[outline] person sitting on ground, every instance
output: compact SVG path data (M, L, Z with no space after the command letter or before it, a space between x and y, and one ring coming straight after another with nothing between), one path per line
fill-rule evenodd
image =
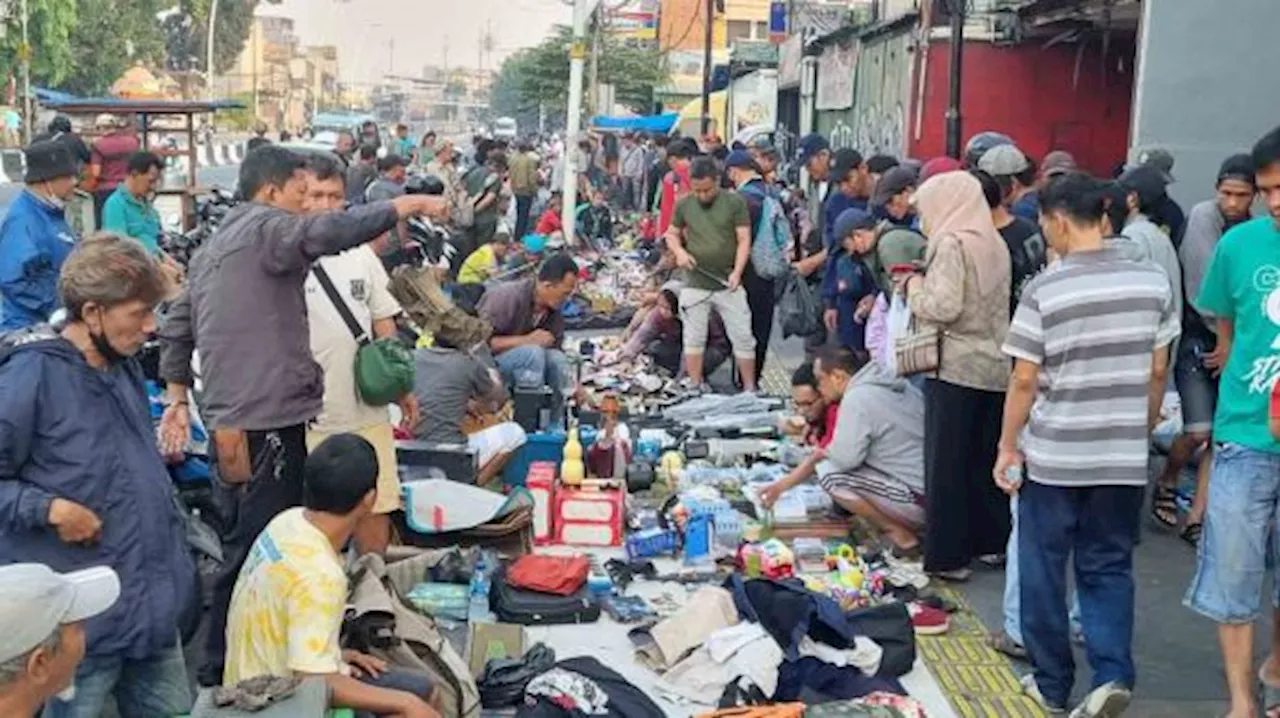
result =
M485 428L469 433L463 428L469 416L492 416L507 400L500 374L476 354L487 353L482 343L474 347L458 347L460 337L444 332L436 332L434 346L415 350L415 392L423 409L422 419L414 430L415 439L427 442L466 445L476 455L479 466L476 482L478 486L489 487L500 474L514 452L527 442L526 433L518 423L508 421L491 424Z
M488 290L480 301L477 308L480 317L491 323L494 333L488 342L507 387L536 389L546 386L551 390L551 413L557 422L563 411L563 391L566 385L567 360L561 348L564 336L564 319L560 309L577 288L578 267L573 257L564 252L550 256L543 262L536 277L501 284Z
M829 445L816 451L801 466L763 491L761 501L770 507L781 494L816 474L820 485L837 505L875 525L891 543L893 554L903 558L918 556L925 519L924 502L924 400L922 394L904 379L891 375L884 367L844 348L824 347L813 364L823 398L840 407Z
M323 441L306 459L302 506L286 510L275 517L258 536L236 582L228 617L225 687L259 676L320 676L329 685L331 707L354 709L366 714L404 718L439 718L439 713L429 705L438 694L426 676L394 667L370 655L340 648L339 639L348 595L348 582L340 553L377 502L378 457L373 446L360 436L339 433Z
M632 360L644 353L652 358L655 364L675 375L680 373L683 352L682 341L683 326L680 318L678 294L679 283L675 281L676 288L665 288L659 291L652 308L645 313L644 320L626 336L626 342L616 355L619 360ZM704 372L713 373L729 358L730 350L722 321L717 313L713 312L709 321L707 347L704 357Z
M501 273L503 264L510 252L512 243L510 233L504 228L500 228L490 243L480 246L465 259L458 272L457 284L483 284Z
M43 704L55 697L74 690L74 677L86 651L86 622L105 612L115 604L120 594L119 578L111 568L96 567L60 574L41 564L17 563L0 567L0 714L12 718L32 718L41 712Z
M590 246L599 248L602 243L606 247L612 242L614 217L611 209L606 203L604 193L598 189L591 192L591 204L580 210L581 224L580 235L588 240Z
M535 227L535 234L549 237L563 234L562 213L562 193L558 191L552 191L550 198Z

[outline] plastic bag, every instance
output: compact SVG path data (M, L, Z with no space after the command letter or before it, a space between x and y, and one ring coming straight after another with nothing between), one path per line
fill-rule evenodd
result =
M903 294L895 292L891 298L887 321L887 348L885 360L891 374L897 375L897 354L894 350L898 339L908 334L911 317L911 313Z
M821 303L804 278L793 271L787 278L783 286L777 306L778 315L784 338L795 336L805 337L817 333L821 327L822 315Z

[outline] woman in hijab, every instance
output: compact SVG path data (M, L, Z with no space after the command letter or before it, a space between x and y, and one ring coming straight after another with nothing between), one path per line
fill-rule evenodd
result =
M968 173L953 171L935 175L920 186L915 201L928 240L924 272L905 279L907 302L920 327L935 326L943 333L939 369L925 376L925 464L927 507L925 570L950 580L967 580L974 557L994 564L1001 560L1010 527L1008 500L990 479L1001 427L1004 398L1011 364L1000 350L1010 321L1011 260L1006 246L994 226L979 181Z

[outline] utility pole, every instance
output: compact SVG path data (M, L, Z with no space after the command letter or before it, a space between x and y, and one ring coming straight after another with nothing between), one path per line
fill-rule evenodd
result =
M950 39L949 96L946 114L946 151L949 156L960 160L962 149L962 132L961 99L965 12L966 0L948 0L950 15Z
M31 51L29 40L29 9L28 0L21 0L21 22L22 38L21 67L23 86L23 104L24 114L22 126L23 130L23 144L30 144L34 119L34 112L32 103L30 77Z
M592 15L591 28L591 47L590 64L588 70L588 85L590 91L587 97L587 105L592 114L600 113L599 102L600 91L599 76L600 34L601 30L600 24L601 14L598 7Z
M584 63L587 51L585 36L587 19L592 9L593 0L574 0L572 20L572 45L570 51L570 71L566 126L564 141L564 168L562 188L562 222L565 241L572 244L576 236L575 231L578 169L576 165L577 155L577 143L581 127L581 111L583 88Z
M711 118L710 105L710 96L712 77L712 49L714 34L714 20L715 0L705 0L705 21L703 72L703 77L701 99L701 133L704 137L710 133Z
M211 0L208 21L206 48L206 99L212 100L213 96L214 66L214 42L219 0Z
M390 37L388 41L388 75L394 75L394 65L395 43L394 37Z

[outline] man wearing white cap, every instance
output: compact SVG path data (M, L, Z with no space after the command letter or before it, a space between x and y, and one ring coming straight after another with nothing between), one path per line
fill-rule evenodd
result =
M77 666L85 655L85 621L101 614L113 605L119 597L120 585L116 572L106 567L96 567L60 574L42 564L22 563L0 567L0 715L25 718L36 715L46 701L56 695L66 696L75 690L73 682Z

